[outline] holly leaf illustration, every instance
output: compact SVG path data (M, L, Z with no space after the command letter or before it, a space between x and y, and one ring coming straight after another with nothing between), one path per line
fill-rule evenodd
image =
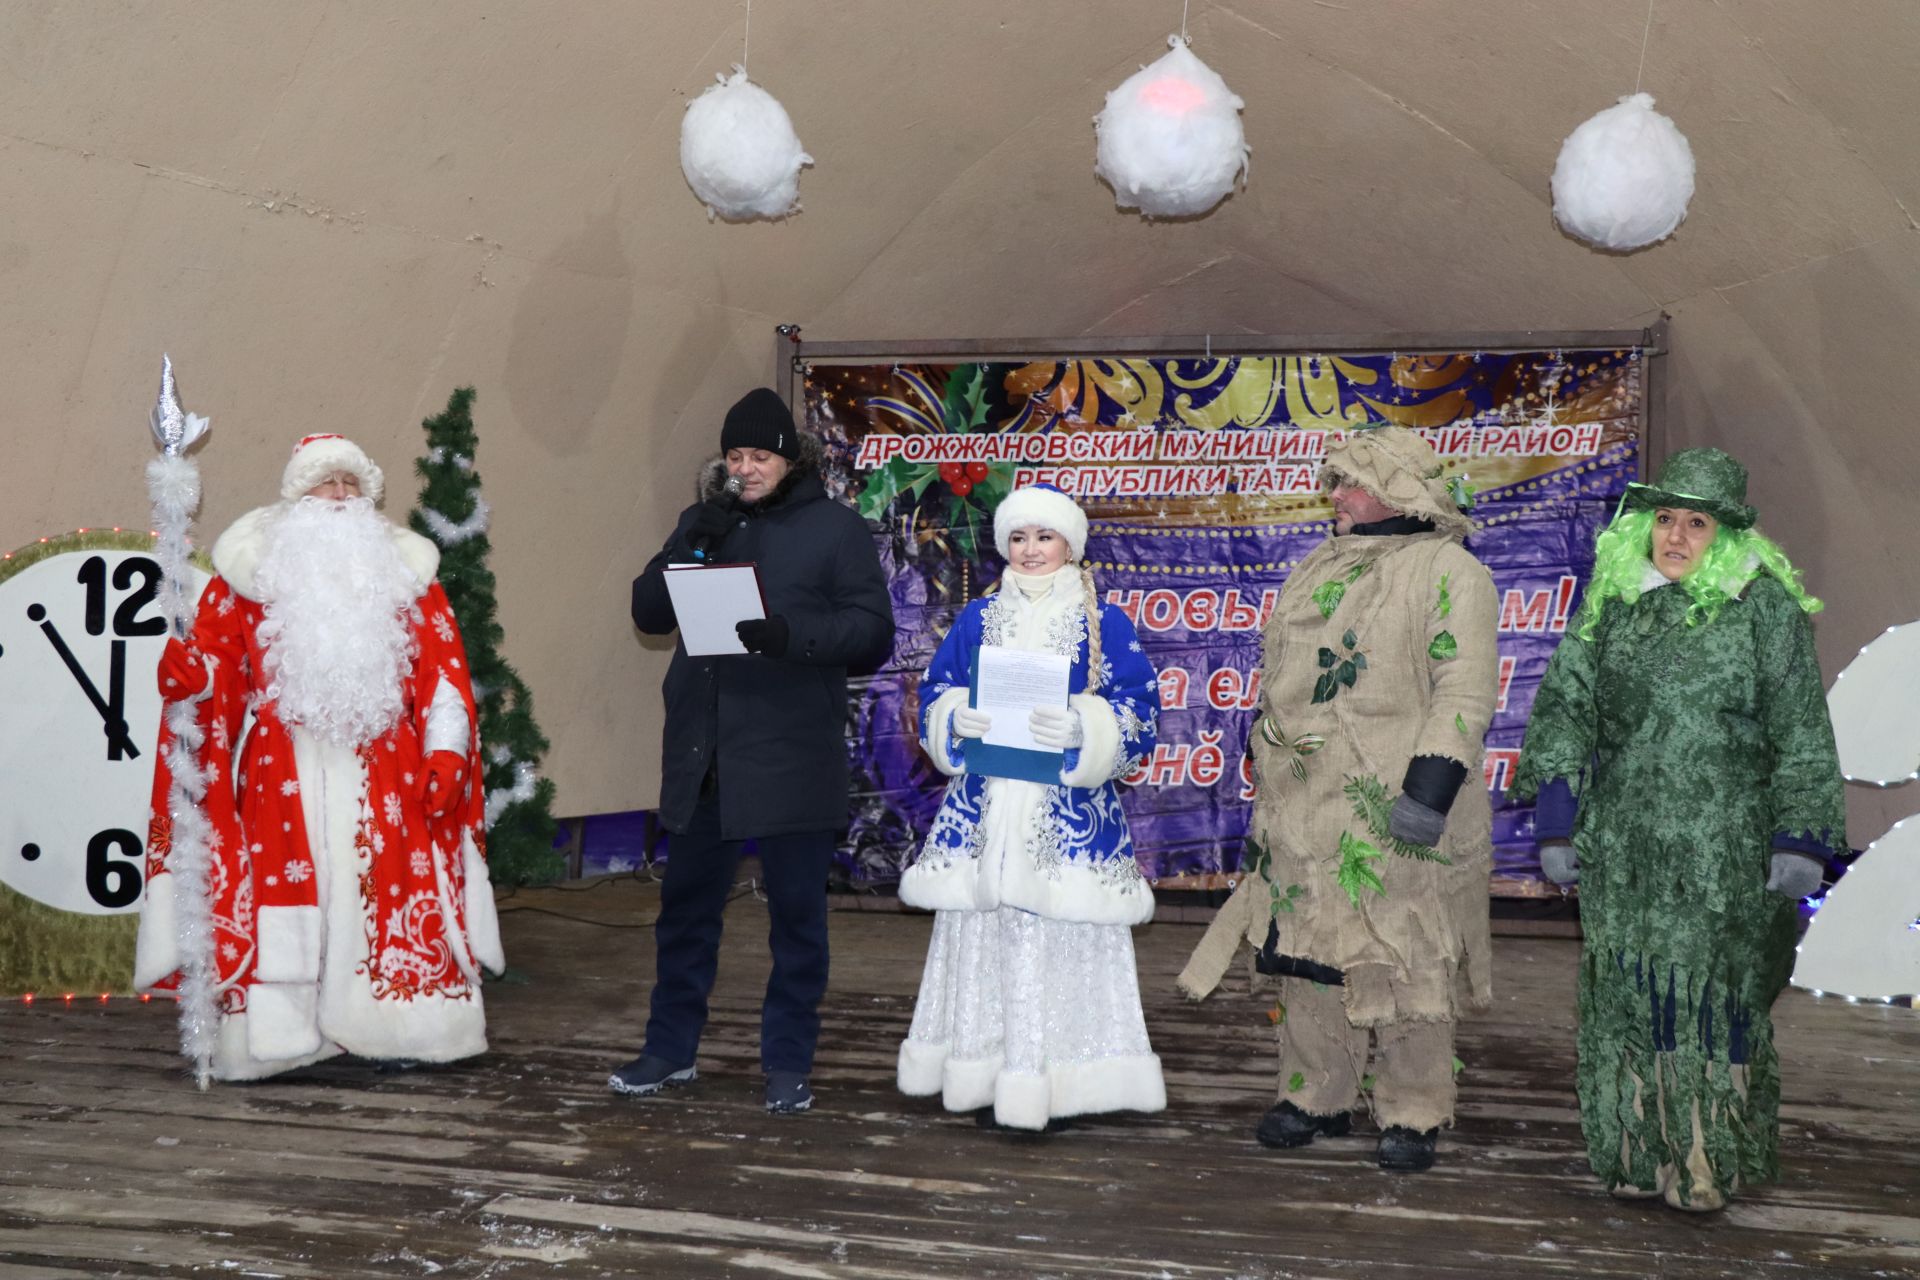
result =
M896 456L870 475L857 501L857 508L863 517L870 520L881 520L894 498L904 491L912 490L917 497L937 473L937 469L908 463Z
M1450 631L1443 630L1435 635L1428 646L1428 657L1436 661L1444 661L1454 658L1458 651L1457 641Z
M986 382L986 368L979 364L964 364L955 367L949 376L944 395L943 412L943 427L950 432L967 432L983 423L987 415L985 402Z

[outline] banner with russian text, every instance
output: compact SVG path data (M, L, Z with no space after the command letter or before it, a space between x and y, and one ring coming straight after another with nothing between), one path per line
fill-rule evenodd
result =
M1638 469L1645 379L1644 352L1627 349L1487 353L1062 360L1035 363L811 364L805 371L806 422L827 446L829 490L873 521L899 627L892 659L878 674L854 682L849 729L856 795L842 865L855 882L890 883L932 819L944 783L916 745L916 683L960 607L992 588L1002 568L991 534L992 509L1013 486L1045 481L1075 496L1092 519L1086 554L1104 596L1130 614L1161 677L1160 746L1120 789L1143 870L1162 888L1222 888L1237 870L1252 796L1245 752L1259 694L1260 632L1290 568L1332 531L1317 473L1328 444L1348 431L1389 421L1421 431L1474 499L1471 549L1489 568L1501 593L1499 710L1489 734L1485 783L1495 796L1495 891L1526 894L1540 886L1529 808L1504 799L1536 685L1576 606L1591 563L1593 539Z

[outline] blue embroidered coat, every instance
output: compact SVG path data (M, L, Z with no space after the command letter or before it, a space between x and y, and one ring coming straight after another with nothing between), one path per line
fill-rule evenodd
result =
M1050 590L1032 600L1010 583L990 599L970 603L947 635L919 688L922 746L950 782L925 844L903 875L899 896L907 904L934 910L990 910L1009 905L1053 919L1104 924L1135 924L1152 918L1152 892L1135 861L1131 836L1114 784L1153 752L1156 734L1159 684L1128 617L1112 605L1097 605L1102 649L1097 672L1089 670L1087 602L1079 573L1067 568L1054 575ZM952 712L967 705L974 652L982 643L1071 656L1070 704L1081 713L1084 744L1065 753L1060 786L970 774L952 727Z

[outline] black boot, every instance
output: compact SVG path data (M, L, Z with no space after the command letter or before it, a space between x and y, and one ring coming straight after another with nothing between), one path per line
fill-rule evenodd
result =
M1428 1170L1434 1164L1437 1129L1429 1129L1423 1132L1394 1124L1383 1131L1378 1143L1377 1156L1379 1167L1391 1171L1416 1172Z
M1326 1116L1316 1116L1304 1111L1290 1102L1283 1100L1267 1111L1256 1130L1256 1138L1264 1146L1283 1149L1304 1146L1310 1143L1318 1136L1339 1137L1350 1132L1351 1114L1345 1111Z

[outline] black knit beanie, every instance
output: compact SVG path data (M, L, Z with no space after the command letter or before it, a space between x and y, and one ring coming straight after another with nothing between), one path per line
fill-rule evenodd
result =
M749 392L733 405L726 414L720 440L722 452L738 449L761 449L777 454L791 461L799 456L799 436L790 411L775 391L761 386Z

